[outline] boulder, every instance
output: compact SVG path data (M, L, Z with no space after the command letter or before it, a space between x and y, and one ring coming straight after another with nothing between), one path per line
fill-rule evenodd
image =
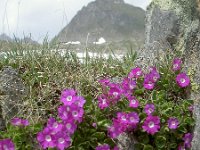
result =
M19 76L17 71L11 67L4 67L0 72L0 129L2 129L5 125L4 123L17 115L20 110L20 103L22 103L22 100L23 98L26 94L25 86L23 82Z
M148 64L154 65L161 59L165 56L166 52L170 52L172 56L173 55L178 53L180 57L182 57L184 61L185 70L192 73L192 81L197 84L191 88L194 89L188 97L194 100L194 116L196 120L196 125L194 131L194 136L192 146L192 150L199 150L200 148L200 94L198 90L200 83L200 64L200 18L200 13L198 7L199 5L197 0L153 0L151 4L148 6L146 14L146 25L145 48L139 53L140 59L139 64Z

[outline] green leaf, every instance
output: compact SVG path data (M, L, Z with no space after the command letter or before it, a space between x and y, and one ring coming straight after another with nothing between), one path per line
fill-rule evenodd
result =
M99 140L103 140L106 136L107 135L103 132L97 132L93 134L92 133L91 138L97 138Z
M144 145L144 149L142 150L153 150L153 147L150 145Z
M149 136L146 134L142 134L144 135L140 135L138 138L138 139L141 143L148 144L149 142Z
M103 120L101 120L97 122L97 126L102 126L106 128L111 124L111 120L105 119Z
M143 150L144 146L142 143L138 143L134 144L134 146L135 150Z
M171 149L175 149L177 146L177 144L175 143L170 143L169 146Z
M137 95L142 95L144 92L144 88L140 89L135 90L134 94L135 93Z
M166 138L163 136L157 136L155 140L156 147L160 148L164 148L166 144Z
M108 138L104 140L104 144L105 143L111 146L112 147L114 147L116 145L112 139Z

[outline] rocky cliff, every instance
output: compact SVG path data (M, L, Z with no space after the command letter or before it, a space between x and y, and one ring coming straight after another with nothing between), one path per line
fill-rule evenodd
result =
M57 35L56 39L60 42L77 41L84 42L84 44L87 39L90 43L91 42L99 41L97 40L102 37L107 41L112 41L116 42L124 40L139 40L143 41L144 37L145 12L143 9L127 4L122 0L97 0L90 3L85 7L80 10L66 27Z

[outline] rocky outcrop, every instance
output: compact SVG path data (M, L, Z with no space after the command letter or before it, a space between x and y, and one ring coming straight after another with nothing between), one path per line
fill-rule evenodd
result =
M75 16L67 26L59 33L55 39L59 42L64 43L70 41L79 41L84 44L87 40L90 44L91 43L95 42L102 37L108 42L112 41L113 42L118 42L124 40L134 40L142 41L144 40L145 12L143 9L125 3L124 0L95 0L97 1L90 2L87 6L82 8Z
M153 0L147 10L146 27L146 37L145 46L144 50L140 54L140 58L143 58L143 64L155 64L165 55L167 51L172 54L178 53L184 60L185 65L185 70L193 72L192 81L197 84L193 88L197 89L188 96L194 100L195 105L194 114L196 121L196 125L194 131L194 135L192 149L195 150L199 150L200 148L200 94L197 88L200 85L200 66L199 68L200 60L200 20L197 1L195 0Z
M25 86L18 74L16 70L15 70L11 67L5 67L1 70L0 75L0 129L2 129L4 127L4 123L12 118L17 115L20 109L20 103L22 103L22 99L26 94Z

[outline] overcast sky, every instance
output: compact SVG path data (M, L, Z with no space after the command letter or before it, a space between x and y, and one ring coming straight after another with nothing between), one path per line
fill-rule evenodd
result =
M0 34L5 33L12 37L14 33L18 37L23 37L23 35L27 35L31 33L33 39L37 41L41 41L47 35L50 39L56 35L61 29L69 23L72 18L83 6L87 6L88 3L95 0L0 0ZM125 0L125 2L133 5L141 7L145 9L148 4L149 4L151 0Z

